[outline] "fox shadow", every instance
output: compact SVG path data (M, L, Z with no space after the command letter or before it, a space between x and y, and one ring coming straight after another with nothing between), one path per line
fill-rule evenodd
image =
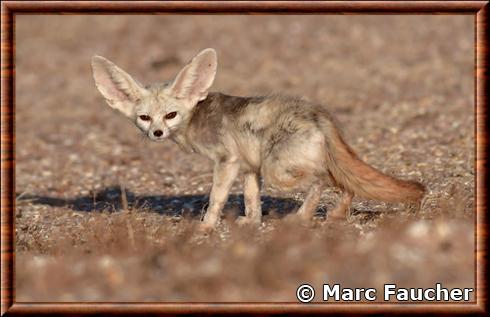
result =
M111 186L99 191L85 195L72 198L61 198L48 196L34 195L21 195L17 194L18 201L28 201L32 204L41 205L47 205L55 207L64 207L69 208L75 211L86 212L117 212L125 209L136 210L144 210L170 216L179 216L188 215L194 217L199 217L203 215L208 205L209 195L137 195L130 191L125 190L118 186ZM274 214L280 217L296 211L302 202L289 198L265 196L261 196L261 202L263 214L266 215ZM227 202L224 208L224 212L243 216L245 207L243 195L230 194Z

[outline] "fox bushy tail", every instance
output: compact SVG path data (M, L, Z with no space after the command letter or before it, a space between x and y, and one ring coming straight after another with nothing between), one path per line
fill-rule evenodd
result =
M336 185L356 195L369 199L393 202L410 202L420 204L425 192L425 187L421 184L415 181L408 181L397 179L388 175L384 174L361 160L345 142L340 134L339 130L330 122L325 128L327 152L327 164L331 175Z

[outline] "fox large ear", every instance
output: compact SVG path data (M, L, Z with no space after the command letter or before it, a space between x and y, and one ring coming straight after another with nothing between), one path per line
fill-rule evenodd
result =
M206 98L209 90L214 80L217 68L217 58L216 51L210 47L202 51L192 59L192 61L181 70L173 82L171 88L171 94L178 99L183 99L193 106L197 102Z
M93 56L91 64L96 87L105 98L108 104L113 108L118 110L126 116L132 118L134 115L134 108L137 102L142 98L145 93L145 89L135 80L128 74L110 61L101 56Z

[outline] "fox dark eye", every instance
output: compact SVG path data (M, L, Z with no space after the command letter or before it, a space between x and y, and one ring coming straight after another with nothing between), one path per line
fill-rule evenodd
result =
M176 117L177 113L178 112L169 112L171 113L167 113L165 116L165 119L172 119Z
M139 118L144 121L150 121L151 119L151 117L147 115L140 115Z

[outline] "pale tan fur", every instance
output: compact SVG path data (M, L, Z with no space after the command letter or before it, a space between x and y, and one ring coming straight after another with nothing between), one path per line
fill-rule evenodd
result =
M151 140L160 141L170 138L184 149L202 154L214 161L214 174L209 206L203 220L203 227L212 228L218 222L230 189L240 169L244 172L245 217L237 219L240 224L257 224L261 223L260 183L286 191L307 191L306 199L296 214L302 219L310 219L314 214L324 188L327 184L339 187L344 193L337 207L330 213L334 216L345 218L355 194L367 198L395 202L410 202L419 205L426 189L418 182L400 180L384 174L360 160L343 139L333 120L323 106L313 104L303 99L280 96L239 97L207 92L215 77L217 64L216 53L211 49L206 49L197 55L179 74L174 81L144 87L115 65L101 57L94 57L92 63L96 85L111 106L130 118Z

